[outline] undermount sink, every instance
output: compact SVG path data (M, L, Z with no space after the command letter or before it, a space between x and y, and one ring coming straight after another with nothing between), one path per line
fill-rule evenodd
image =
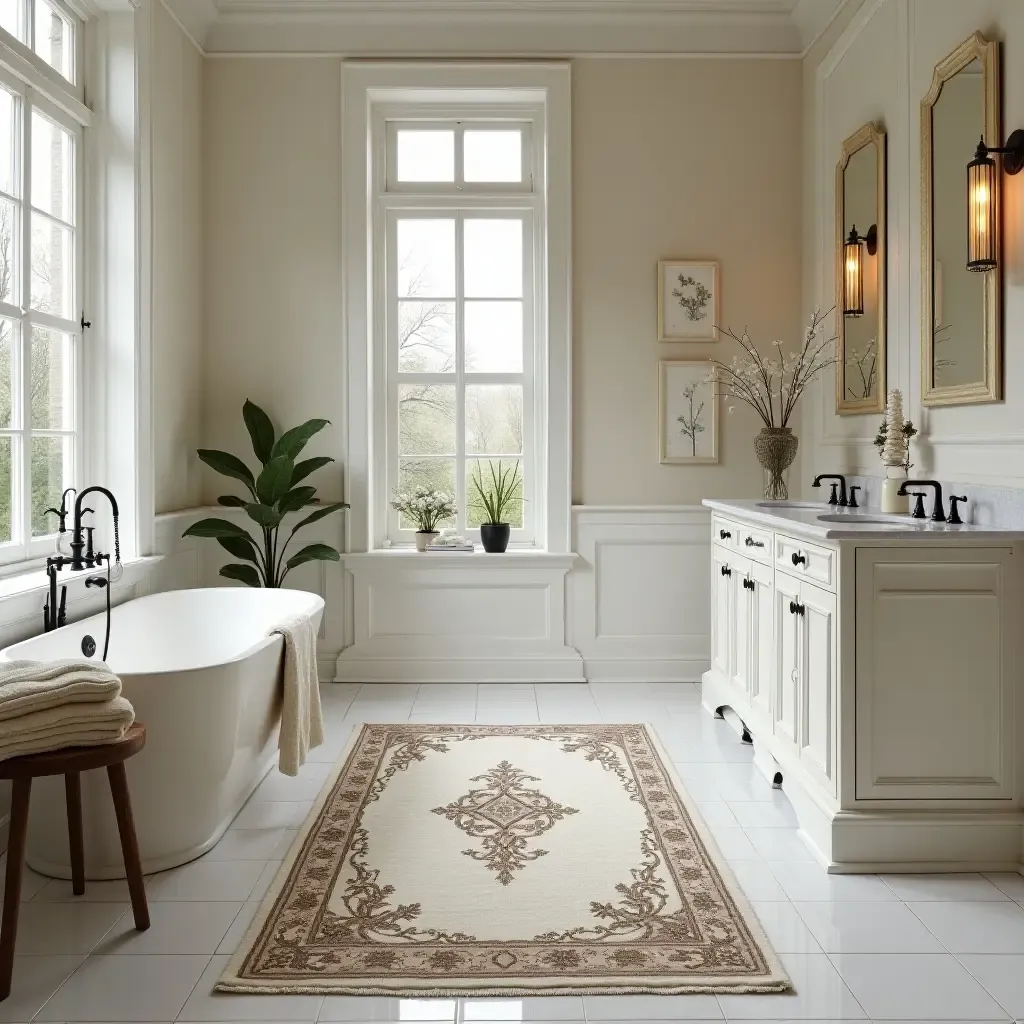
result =
M757 507L772 509L783 509L787 508L802 509L811 509L823 507L821 503L794 501L783 501L765 501L757 502Z
M901 529L906 527L907 523L894 521L893 519L886 519L853 513L833 514L821 515L817 517L820 522L849 525L861 525L884 526L895 529Z

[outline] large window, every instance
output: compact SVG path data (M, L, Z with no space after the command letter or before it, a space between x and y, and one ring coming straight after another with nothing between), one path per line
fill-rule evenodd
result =
M77 81L78 20L65 0L0 0L0 27L29 49L51 68L72 84Z
M16 78L0 73L0 562L10 563L41 554L51 546L56 523L44 510L60 504L61 492L75 480L81 325L79 270L81 262L80 203L81 128L58 108Z
M389 492L424 485L455 495L459 516L447 525L473 533L483 517L472 478L488 483L495 472L521 472L524 498L515 502L508 517L514 542L533 543L535 535L531 505L538 489L535 447L536 220L541 208L533 189L530 123L513 120L461 118L409 122L390 120L387 125L387 166L382 185L383 277L377 289L384 306L387 377L387 475ZM387 533L392 542L409 542L415 527L391 511Z

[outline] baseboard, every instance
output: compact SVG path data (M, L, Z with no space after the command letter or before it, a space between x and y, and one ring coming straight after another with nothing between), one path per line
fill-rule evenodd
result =
M655 658L631 657L617 658L599 657L586 657L583 663L586 680L592 682L678 682L689 683L700 682L702 674L710 668L708 659Z
M519 682L566 682L577 683L586 682L582 660L576 652L559 657L448 658L442 657L346 657L344 651L335 664L333 676L335 682L399 683L414 682L465 682L488 683Z

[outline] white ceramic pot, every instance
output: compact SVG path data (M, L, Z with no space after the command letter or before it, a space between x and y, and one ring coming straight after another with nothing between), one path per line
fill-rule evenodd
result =
M439 531L417 531L415 535L417 551L423 552L428 548L433 541L439 535Z
M907 479L907 472L901 467L886 467L886 479L883 481L881 495L881 512L889 514L907 514L909 510L909 497L898 493L901 486Z

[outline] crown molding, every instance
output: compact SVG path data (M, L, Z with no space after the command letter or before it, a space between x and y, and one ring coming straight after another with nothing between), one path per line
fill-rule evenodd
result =
M677 55L798 57L803 49L801 30L794 17L794 9L808 0L164 0L188 33L208 55L339 53L352 57L481 57L601 55ZM834 0L810 0L830 6Z
M824 34L851 0L796 0L792 13L792 18L798 30L802 46L802 54L805 55Z

